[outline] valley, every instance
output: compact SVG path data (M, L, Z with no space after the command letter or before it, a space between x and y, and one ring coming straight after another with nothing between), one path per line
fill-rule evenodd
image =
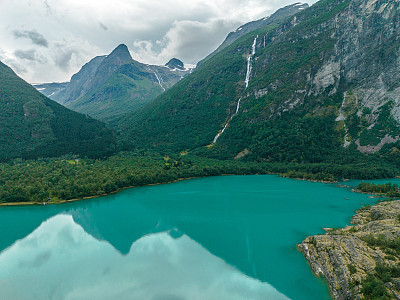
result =
M399 299L398 200L399 191L393 188L381 204L373 196L351 192L351 180L362 180L362 192L375 192L384 188L366 184L382 180L397 182L400 172L400 2L381 0L321 0L311 5L296 3L280 8L270 15L245 23L227 35L225 40L201 59L196 66L183 63L168 44L174 32L152 44L143 40L117 46L107 55L95 55L67 81L29 84L17 75L23 70L0 49L0 71L0 216L3 240L0 250L0 263L11 263L9 271L0 270L0 297L28 299L30 292L47 300L52 289L38 290L35 284L19 294L18 278L26 282L20 266L43 279L44 273L57 274L52 265L63 258L52 253L65 229L68 236L116 263L115 269L107 263L92 275L120 278L121 298L133 299L123 292L126 287L134 290L137 298L142 293L151 293L155 299L177 299L199 295L211 299L266 299ZM74 269L64 265L64 273L83 280L65 280L66 287L53 289L58 298L117 297L111 286L105 285L103 297L91 289L90 274L79 271L79 263L86 262L89 269L100 261L84 255L81 247L65 238L65 259L77 258ZM28 39L38 47L49 48L52 44L34 32L14 31L14 39ZM143 265L161 272L158 282L150 280L155 273L148 271L148 280L155 289L147 290L138 273ZM166 262L173 256L177 259L171 264L180 270L169 279L170 286L180 286L172 291L160 283L171 270ZM180 262L198 259L192 266L205 280L181 275L191 273ZM34 58L44 64L50 59L15 51L32 68ZM29 247L32 240L39 241L50 232L49 228L57 229L43 246ZM146 60L143 51L164 64L141 62L135 56ZM208 278L217 278L219 273L225 281L212 286ZM137 287L121 278L126 275L138 279ZM36 257L33 262L24 258L24 250ZM176 44L186 49L193 39ZM202 260L214 267L201 270ZM69 58L77 60L80 56L74 51ZM143 250L141 258L131 254ZM184 25L175 20L174 29ZM183 58L188 59L187 51L181 50ZM160 269L148 256L160 262ZM6 222L14 222L11 230ZM210 288L202 290L202 283Z

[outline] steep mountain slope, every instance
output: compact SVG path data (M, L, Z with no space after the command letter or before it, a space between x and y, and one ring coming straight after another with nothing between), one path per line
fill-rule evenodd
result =
M184 76L190 72L183 67L183 63L176 59L169 62L169 66L154 66L143 64L133 60L126 45L121 44L107 56L100 56L93 59L88 63L76 74L72 76L71 81L64 89L52 95L50 98L56 101L75 111L83 113L106 122L113 122L126 112L130 112L147 103L155 98L167 89L171 87Z
M200 149L203 154L215 157L230 158L247 156L268 161L283 161L314 162L351 159L363 156L359 153L379 152L397 159L400 137L399 126L400 40L400 17L399 2L367 0L322 0L311 7L302 11L275 28L265 27L244 36L207 61L192 74L156 100L126 120L121 130L130 133L123 143L126 148L149 147L167 151L176 151Z
M199 62L197 66L199 66L204 63L204 61L214 56L243 36L255 30L272 25L276 26L281 23L286 19L291 16L309 7L309 4L294 3L296 4L289 5L278 10L270 16L254 21L244 24L234 31L230 32L222 44L213 52L206 57L206 58Z
M92 81L100 64L101 64L107 56L97 56L84 65L78 73L73 75L70 81L66 87L58 92L51 96L51 99L59 103L64 105L70 101L71 101L85 95L89 90L93 88Z
M26 158L57 156L69 153L79 154L83 156L99 157L110 154L115 148L113 133L105 127L103 123L72 111L43 96L34 88L20 78L8 67L0 62L0 161L19 157Z
M53 83L33 84L31 85L34 87L44 95L47 97L50 97L54 95L60 91L65 89L69 82L63 82L57 83L59 82L53 82Z

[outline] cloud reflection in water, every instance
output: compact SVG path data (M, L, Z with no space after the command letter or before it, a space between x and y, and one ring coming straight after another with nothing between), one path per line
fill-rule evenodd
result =
M0 254L0 299L136 299L167 300L200 299L288 299L270 285L248 277L209 252L185 234L180 236L165 232L144 236L133 243L128 254L123 256L107 242L98 240L84 231L82 227L74 222L71 215L60 214L44 222L35 231Z

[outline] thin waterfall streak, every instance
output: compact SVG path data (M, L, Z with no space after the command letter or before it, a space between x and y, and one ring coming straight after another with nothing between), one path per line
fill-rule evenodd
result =
M233 118L238 114L240 107L241 98L238 99L240 100L238 100L235 113L233 114L224 126L222 130L216 135L213 141L213 144L215 144L220 136L223 134L226 129Z
M240 107L241 98L239 98L236 109L235 115L237 115L239 111Z
M165 93L165 91L166 91L162 84L163 82L162 78L158 76L158 75L154 70L153 72L155 75L157 79L159 84Z

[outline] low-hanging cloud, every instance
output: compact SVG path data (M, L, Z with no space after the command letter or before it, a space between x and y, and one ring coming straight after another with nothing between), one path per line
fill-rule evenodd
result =
M32 49L30 50L25 50L27 51L19 50L14 51L14 55L18 58L30 60L32 61L35 60L36 51Z
M135 60L151 64L165 64L171 57L176 57L189 64L195 64L217 48L229 32L247 22L267 16L279 8L299 0L165 0L161 1L137 0L121 0L107 1L87 0L83 1L73 0L46 0L34 1L30 0L4 1L0 0L0 25L1 55L4 62L15 68L18 73L23 73L23 78L30 82L66 81L93 57L110 53L116 46L122 43L128 45ZM318 0L304 0L311 4Z
M168 61L172 58L176 57L186 62L194 64L205 57L221 43L230 29L242 24L238 22L232 22L221 20L216 20L205 23L185 20L187 21L175 21L172 26L162 39L155 42L148 40L134 41L132 50L134 58L140 61L162 64Z
M14 51L14 56L21 59L38 62L39 63L46 63L47 61L48 60L44 57L38 54L36 50L35 49L32 49L28 50L18 50Z
M43 35L39 33L35 30L14 30L13 33L15 38L27 38L31 40L33 44L40 46L46 47L47 49L48 45L49 47L48 42Z
M66 72L70 70L71 64L74 59L79 55L79 48L72 46L68 47L67 45L63 44L57 44L56 47L57 51L54 52L54 60L56 65L61 69Z

